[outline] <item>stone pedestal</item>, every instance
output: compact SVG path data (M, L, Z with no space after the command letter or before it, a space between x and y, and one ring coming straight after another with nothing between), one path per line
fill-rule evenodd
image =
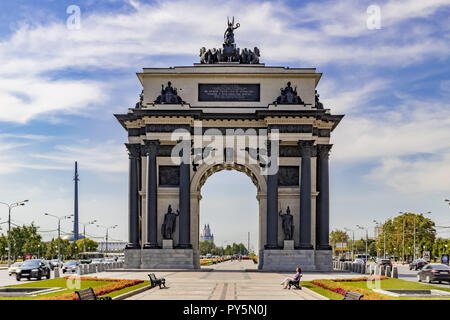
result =
M125 256L125 260L124 267L127 269L139 269L141 264L141 251L143 251L139 248L140 249L126 249L124 254ZM150 250L145 250L148 251L152 251Z
M141 263L140 268L143 269L195 269L194 264L193 249L175 249L172 248L168 249L154 249L142 250Z
M284 244L283 249L286 250L294 250L294 240L284 240Z
M173 240L171 239L163 239L163 243L162 248L165 249L173 249Z
M314 250L264 250L263 255L263 260L262 271L278 271L295 272L296 267L301 267L302 271L317 271L316 267L314 263Z
M314 251L314 253L316 270L319 271L332 271L332 250L318 250Z

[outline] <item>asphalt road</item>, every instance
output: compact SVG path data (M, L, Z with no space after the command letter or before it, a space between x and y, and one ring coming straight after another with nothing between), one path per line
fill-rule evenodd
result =
M403 266L398 266L399 275L399 279L405 280L408 281L418 282L417 279L417 275L418 271L413 270L409 270L409 266L407 265L401 265ZM436 282L431 284L442 287L449 288L450 288L450 284L449 283L445 283L439 284Z
M29 282L29 281L32 282L38 281L34 279L28 280L25 278L23 278L20 282L16 280L14 274L10 276L8 274L8 270L6 269L1 269L0 272L0 287L3 286L12 285ZM54 274L55 273L51 272L51 278L54 278Z

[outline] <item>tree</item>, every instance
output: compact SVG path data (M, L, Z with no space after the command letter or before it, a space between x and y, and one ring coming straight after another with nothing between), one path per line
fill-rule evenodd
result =
M339 230L335 230L330 233L330 243L333 248L334 248L335 252L332 254L337 255L338 255L338 251L336 249L336 243L342 242L347 244L347 248L348 246L348 242L349 238L348 234L344 231Z
M98 243L91 239L87 238L83 239L80 239L76 241L76 243L78 247L78 251L81 252L85 252L83 251L90 252L94 252L96 251L98 247Z
M25 254L32 254L36 255L38 251L38 246L41 242L41 236L37 232L37 228L33 223L29 226L18 226L11 229L10 236L11 250L11 254L15 259L18 257L24 257Z
M216 248L214 243L211 241L201 241L199 244L199 250L201 255L205 255L209 253L209 254L213 254L212 251Z

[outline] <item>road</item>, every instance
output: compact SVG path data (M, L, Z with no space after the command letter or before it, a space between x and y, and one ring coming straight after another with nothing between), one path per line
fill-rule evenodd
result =
M398 267L399 279L416 282L418 282L417 279L417 275L418 271L413 270L409 270L409 266L407 265L399 265ZM436 283L431 283L434 285L443 287L448 288L450 288L450 284L448 283L444 283L440 284Z
M29 280L28 280L24 278L19 282L20 281L17 281L14 275L10 276L8 275L8 271L7 269L4 269L0 270L0 287L3 286L13 285L17 284L24 283L31 281L33 282L37 281L35 279ZM54 272L51 272L51 278L54 278Z

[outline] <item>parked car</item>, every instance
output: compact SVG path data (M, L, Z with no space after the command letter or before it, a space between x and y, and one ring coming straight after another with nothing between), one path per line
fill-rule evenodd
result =
M434 281L438 281L440 284L442 281L449 282L450 284L450 267L446 265L442 264L428 264L423 267L421 271L419 271L417 275L417 279L420 283L422 280L427 281L425 282L430 283Z
M9 267L8 272L9 276L13 275L11 274L16 274L16 271L21 267L22 263L23 262L17 262L13 264L12 264L10 268Z
M424 259L415 259L417 260L413 260L409 265L409 269L412 270L417 270L421 269L426 265L429 263Z
M45 278L50 279L51 271L49 264L45 263L42 259L33 259L31 260L26 260L22 265L16 272L16 278L18 282L23 278L27 278L29 281L31 278L35 278L38 280L42 279L42 277L47 277Z
M353 262L355 264L365 264L365 263L364 259L360 258L356 258Z
M100 258L96 258L92 259L91 265L92 264L99 264L104 262L104 259Z
M63 265L62 261L61 261L57 259L52 259L51 261L50 259L50 263L49 261L51 268L52 266L52 270L56 267L62 267Z
M80 264L79 261L72 260L74 261L69 261L64 264L62 270L63 273L70 273L77 272L78 268Z
M392 263L390 259L378 258L376 260L376 264L382 266L390 266L391 270L392 268Z

